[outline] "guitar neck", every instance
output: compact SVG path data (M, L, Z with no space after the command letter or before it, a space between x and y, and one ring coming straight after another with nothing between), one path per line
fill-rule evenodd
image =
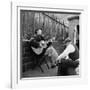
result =
M30 40L24 39L23 40L23 41L28 42L30 42Z
M52 38L53 39L49 39L48 41L45 42L47 43L51 42L55 42L56 41Z

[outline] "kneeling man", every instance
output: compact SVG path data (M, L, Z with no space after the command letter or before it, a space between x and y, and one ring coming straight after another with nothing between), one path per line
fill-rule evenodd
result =
M66 47L64 51L59 55L56 62L57 62L58 66L58 74L59 76L62 75L60 76L71 75L76 75L77 74L76 69L78 67L79 63L79 51L76 45L75 45L71 42L70 38L67 38L64 42Z

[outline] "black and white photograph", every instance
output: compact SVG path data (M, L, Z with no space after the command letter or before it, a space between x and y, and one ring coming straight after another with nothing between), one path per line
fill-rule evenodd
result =
M1 0L0 5L1 12L0 17L0 23L1 21L0 28L0 42L1 40L0 49L1 53L0 54L1 65L0 70L1 68L0 79L1 83L0 84L0 90L14 90L12 89L19 90L90 90L89 88L90 80L89 74L90 70L90 62L90 32L89 34L90 28L90 24L89 26L90 18L90 9L89 0L36 0Z
M64 76L79 76L80 74L80 29L81 31L80 24L80 17L81 13L79 12L72 12L56 11L52 11L34 10L20 9L20 78L30 78L41 77Z
M21 2L12 2L11 5L11 87L14 88L22 88L27 87L25 88L31 87L29 88L38 87L46 87L51 86L53 89L53 86L78 85L82 84L87 83L87 74L88 76L87 69L87 63L88 65L87 58L87 52L86 54L87 46L87 8L83 6L73 5L54 4L36 4L32 4L31 2L27 3Z

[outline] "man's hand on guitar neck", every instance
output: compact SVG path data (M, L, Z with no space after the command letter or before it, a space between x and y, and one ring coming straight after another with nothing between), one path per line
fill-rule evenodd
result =
M51 42L55 42L55 37L53 37L48 41Z

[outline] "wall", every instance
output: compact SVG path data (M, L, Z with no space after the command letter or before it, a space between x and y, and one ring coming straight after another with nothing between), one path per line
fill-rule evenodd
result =
M75 33L75 29L76 25L77 25L81 24L78 22L80 21L76 19L76 20L69 21L69 35L73 43L74 41Z

